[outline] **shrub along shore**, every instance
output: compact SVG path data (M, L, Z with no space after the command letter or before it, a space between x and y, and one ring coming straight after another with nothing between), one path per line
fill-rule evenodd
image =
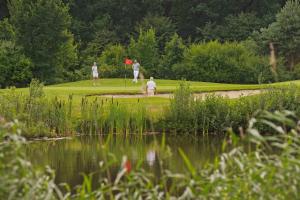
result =
M67 100L62 100L58 98L47 98L44 93L42 84L37 81L33 81L30 86L29 93L25 95L13 90L11 92L1 95L0 112L3 117L8 120L19 119L23 130L23 135L30 138L39 137L52 137L71 136L77 134L106 134L110 133L125 134L143 134L149 132L168 132L186 134L212 134L223 133L227 128L231 127L236 130L247 125L247 121L259 111L292 110L300 114L300 89L295 85L279 88L270 88L262 94L249 97L243 97L233 100L228 98L215 95L209 95L203 100L195 100L189 85L183 82L174 94L174 98L170 100L170 104L165 107L164 112L153 115L142 102L137 102L134 107L119 103L113 99L92 99L83 97L80 104L80 108L78 112L74 112L73 98L71 94Z

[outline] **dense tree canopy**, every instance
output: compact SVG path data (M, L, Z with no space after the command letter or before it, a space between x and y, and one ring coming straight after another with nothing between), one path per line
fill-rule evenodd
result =
M30 0L12 0L9 9L10 9L11 21L15 28L16 32L16 38L17 44L21 45L25 50L26 55L34 62L33 73L34 77L38 78L49 83L60 80L65 70L69 70L74 65L77 56L74 44L73 36L68 29L71 24L71 18L68 12L68 7L63 4L60 0L38 0L34 1Z
M99 69L105 72L105 76L123 76L124 71L119 66L124 57L137 58L140 62L147 75L154 75L160 78L177 78L190 77L180 72L182 64L188 60L187 56L200 56L186 53L190 46L207 43L211 41L218 41L218 48L229 49L224 46L233 45L242 42L247 50L255 55L251 62L258 63L260 68L263 59L264 69L269 69L269 64L265 61L269 53L269 43L274 42L279 61L286 59L280 63L279 69L284 69L283 65L296 66L299 62L299 45L298 40L300 11L296 5L300 2L296 0L206 0L200 1L186 0L80 0L5 0L0 2L0 40L10 42L18 48L18 53L31 62L30 73L33 77L38 78L47 83L87 78L90 74L90 65L95 61L100 64ZM261 71L252 69L253 75L248 82L256 82ZM286 80L300 75L288 75L284 74ZM234 48L237 52L231 51L235 56L239 54L238 48ZM193 80L203 80L202 76L198 76ZM192 67L198 69L201 65ZM222 55L231 55L224 52ZM229 74L228 70L222 72ZM243 66L249 67L249 63Z
M219 28L225 26L229 23L241 22L246 23L248 18L250 24L255 24L255 27L247 27L251 29L258 29L264 27L274 21L276 14L287 0L243 0L239 1L233 0L205 0L201 1L189 0L129 0L125 1L117 0L63 0L70 8L70 14L72 17L72 32L74 33L76 40L81 41L84 45L93 40L98 31L109 30L115 33L120 42L129 42L132 35L137 25L141 25L144 27L161 23L169 23L173 24L163 28L176 29L179 35L185 39L191 38L198 41L207 38L206 31L202 35L203 29L206 30L211 26ZM0 2L1 13L0 18L7 16L5 0ZM221 38L227 40L226 34L221 33L217 29L217 33L213 33L213 39ZM229 39L235 39L233 35L228 35ZM244 33L245 29L240 31ZM241 39L240 35L237 39Z
M295 65L300 61L300 0L294 0L288 2L276 16L276 21L271 24L268 28L262 29L261 40L267 44L271 42L276 46L280 55L284 56L289 66L291 71Z

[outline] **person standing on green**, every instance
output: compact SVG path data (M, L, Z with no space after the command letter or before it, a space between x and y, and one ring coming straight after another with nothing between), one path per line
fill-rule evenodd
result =
M98 75L98 70L96 62L95 61L92 67L92 75L94 82L93 83L94 87L96 84L96 80L98 79L99 73Z
M140 64L136 61L138 60L134 60L134 62L132 66L133 72L134 77L133 82L137 83L138 81L139 72Z

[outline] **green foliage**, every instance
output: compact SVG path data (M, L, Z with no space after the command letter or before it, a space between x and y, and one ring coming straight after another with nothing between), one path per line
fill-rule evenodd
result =
M90 78L90 67L111 44L129 45L128 51L130 57L138 59L147 75L165 78L183 78L182 74L194 74L190 71L180 72L183 46L181 39L187 44L209 40L218 40L222 42L231 41L241 41L248 38L253 32L274 22L276 14L287 0L235 1L227 1L213 0L205 2L199 2L191 0L177 0L173 2L157 0L132 1L106 0L85 2L65 0L12 0L7 3L6 1L0 3L1 7L0 22L0 39L16 41L17 46L23 49L24 54L31 60L32 64L31 74L47 84L65 81L73 81ZM280 31L282 44L279 51L285 56L291 66L298 63L297 44L287 43L284 39L290 39L289 34L297 34L292 27L297 28L297 22L284 21L297 16L297 5L293 11L286 14L278 14L283 20L274 23L281 24L281 28L290 26L290 32ZM269 74L251 62L247 64L259 69L255 78L252 77L250 82L259 82L270 81ZM119 70L117 66L110 68L109 65L104 65L102 74L111 77L116 77L125 72ZM260 40L259 46L266 52L265 45L269 38L264 36ZM291 79L296 77L282 70L282 79ZM169 73L172 68L179 74ZM285 53L290 50L295 53ZM7 13L7 6L9 10L9 17ZM239 78L244 81L244 76ZM19 82L14 82L18 86Z
M173 68L174 73L176 74L176 78L185 78L188 80L192 80L214 82L241 83L257 83L260 76L266 77L270 77L270 73L269 66L258 56L244 46L238 43L226 43L222 44L216 41L206 43L191 45L185 52L183 62L179 65L175 65ZM269 81L268 79L264 81Z
M12 122L8 122L1 118L0 121L0 150L1 154L0 159L0 195L1 199L14 199L18 200L25 199L47 199L51 200L58 199L62 199L63 196L58 187L54 182L54 171L48 168L43 171L39 171L33 168L32 164L28 161L27 161L22 147L27 143L24 138L20 136L22 129L17 121Z
M34 65L32 72L34 76L47 83L56 82L62 80L64 70L70 70L75 64L77 58L76 47L74 44L73 37L69 30L71 21L71 17L68 13L68 7L60 0L40 0L32 2L28 0L11 0L9 8L12 23L16 30L17 44L23 47L26 55L31 59Z
M7 18L6 18L0 21L0 40L4 40L13 41L15 40L15 32L13 26L12 26Z
M172 21L168 18L163 16L155 16L147 15L135 28L136 32L139 33L141 29L142 30L146 31L144 30L154 29L156 34L158 44L160 52L162 52L167 41L169 41L172 36L173 35L174 35L176 30L175 26Z
M147 115L145 106L141 103L137 102L134 110L125 105L122 105L112 99L111 101L100 101L96 99L90 103L87 99L83 98L81 104L81 117L79 120L77 128L81 133L92 134L104 134L108 133L127 134L138 133L142 134L146 131L150 131L151 129L150 124L153 123L151 118Z
M134 104L136 109L132 109L126 104L122 105L112 99L111 101L100 100L96 98L92 101L90 101L86 98L82 98L82 100L79 113L75 114L74 115L73 98L71 94L68 99L64 100L56 98L49 98L44 95L43 86L38 80L33 79L30 86L28 95L24 95L15 91L15 89L12 89L7 93L0 96L0 110L1 116L5 117L8 120L18 119L21 123L23 131L23 136L31 138L44 137L52 137L73 135L75 131L87 134L98 134L117 133L121 134L142 133L153 130L153 120L147 112L144 104L138 101Z
M253 31L258 31L264 24L260 21L264 20L258 17L253 13L243 13L243 12L236 16L234 15L230 15L225 18L223 23L220 25L210 23L206 24L204 28L199 30L202 34L205 40L208 40L217 39L221 41L242 41L246 39L251 35Z
M142 169L135 169L128 173L121 169L115 177L111 177L111 167L116 165L116 156L108 152L106 145L101 146L105 155L104 160L100 165L101 172L106 172L106 175L100 176L97 188L94 184L92 175L84 175L83 182L73 193L67 192L65 197L55 183L52 171L42 172L36 171L22 153L21 148L25 143L24 139L19 136L21 130L17 128L18 123L8 123L2 120L0 126L0 148L1 152L0 163L0 197L6 199L46 199L111 199L115 198L128 199L221 199L225 197L231 199L259 198L266 199L299 199L300 177L294 175L299 173L300 166L299 159L300 143L298 119L294 112L289 111L273 112L263 112L250 120L242 138L234 138L238 140L235 146L230 145L232 138L224 141L224 152L216 158L214 164L209 164L198 170L180 148L179 152L188 171L184 173L175 173L164 169L163 160L159 159L160 167L160 176L154 178L153 173L147 172ZM261 125L267 126L273 135L263 136L264 130ZM160 155L168 149L160 146Z
M32 77L32 72L31 74L32 66L33 66L31 61L24 54L20 47L15 45L15 43L10 41L0 41L0 87L3 88L10 86L19 86L17 87L25 86L29 83Z
M141 30L138 38L136 42L132 37L129 48L129 53L131 57L137 59L140 63L145 69L148 73L150 75L155 74L157 71L159 58L158 55L158 45L154 29L150 29L146 31Z
M300 4L299 0L289 0L279 13L276 16L276 20L274 23L270 24L268 28L262 30L261 36L261 41L265 44L272 42L275 44L276 48L280 55L284 56L288 62L291 71L293 69L294 65L300 62L299 58L300 44Z
M122 45L118 44L119 45L110 45L103 51L99 60L99 62L101 65L99 69L100 73L101 76L106 77L122 77L126 71L127 75L131 72L131 69L126 70L124 67L124 59L126 56L126 51L124 47Z
M172 130L171 126L180 131L183 132L193 129L193 125L187 127L186 125L188 124L192 124L190 122L194 121L194 117L192 113L193 113L194 101L192 93L188 85L184 83L181 83L178 89L174 94L174 99L171 100L170 105L170 109L166 116L167 121L170 121L170 123L177 123L170 125L169 123L169 128Z
M119 40L115 32L112 28L112 24L110 16L106 15L97 17L88 25L90 27L83 27L86 29L91 29L91 32L87 33L84 35L79 35L81 34L76 32L81 32L81 27L77 27L76 28L77 24L73 25L72 29L73 29L80 39L87 42L88 43L81 42L79 48L81 52L80 62L83 67L90 66L94 61L98 59L101 54L106 48L108 46L110 46L110 44L116 44Z
M58 100L57 98L50 100L45 97L43 90L43 86L38 80L33 80L30 85L29 91L29 95L24 95L17 92L12 88L9 93L0 96L0 114L8 120L12 120L17 119L21 121L22 128L23 130L22 134L27 137L40 137L49 136L54 137L60 135L68 135L72 133L73 129L71 119L72 121L71 115L72 109L69 107L72 103L72 97L67 101Z
M293 110L297 115L300 114L299 106L300 98L300 90L297 86L292 85L287 88L278 88L270 89L260 95L251 97L245 97L235 100L229 100L228 98L215 95L209 95L200 99L193 100L189 87L185 85L181 85L177 92L175 93L174 100L172 100L170 108L167 112L164 119L167 130L174 131L181 133L188 133L192 134L203 133L220 133L224 132L226 128L231 127L235 130L239 130L239 127L245 127L249 119L259 110L272 111L281 110Z
M158 71L159 77L157 78L161 77L166 78L174 78L174 76L172 74L172 69L174 65L179 63L183 60L183 56L185 49L186 51L186 47L183 43L183 40L176 34L174 34L170 40L166 43L164 51L164 55L163 55L159 64L159 73Z

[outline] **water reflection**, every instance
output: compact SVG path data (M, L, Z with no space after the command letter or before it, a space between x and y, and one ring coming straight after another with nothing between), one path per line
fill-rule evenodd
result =
M99 163L104 160L104 154L110 161L115 160L120 161L111 165L111 175L116 175L120 169L120 164L124 155L126 155L133 171L138 165L138 161L143 160L141 167L149 171L153 172L156 176L160 176L160 168L157 160L163 160L163 167L175 172L182 172L186 170L177 148L181 148L191 160L196 167L200 167L204 164L213 160L221 151L222 138L216 136L210 137L204 136L197 140L189 136L181 136L167 135L166 142L169 149L161 150L161 136L136 136L132 135L128 136L119 136L115 135L111 139L107 140L107 136L84 136L76 137L70 140L51 141L37 142L33 142L26 146L25 150L29 158L35 166L40 167L47 165L56 170L56 183L66 182L73 186L82 183L82 177L79 173L84 173L88 174L94 172L99 172ZM104 144L106 144L106 150L103 149ZM107 156L107 152L113 153ZM93 180L97 183L97 177Z
M154 155L156 155L154 150L152 149L148 151L146 156L146 160L147 160L149 166L152 167L154 165L155 159L156 156Z

